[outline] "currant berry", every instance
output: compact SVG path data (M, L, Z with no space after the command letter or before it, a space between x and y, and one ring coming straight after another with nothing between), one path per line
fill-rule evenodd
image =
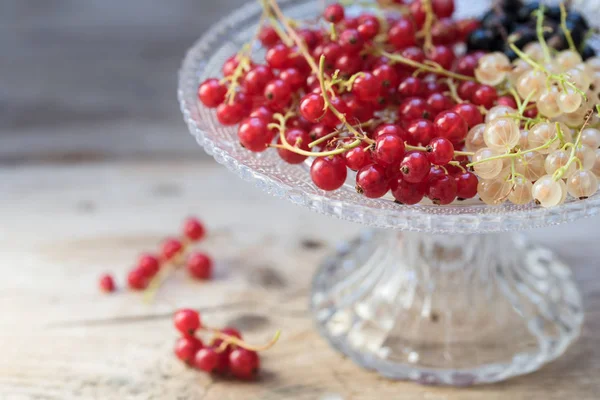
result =
M198 241L204 238L206 232L204 226L200 221L200 220L194 217L189 217L184 221L183 228L183 232L186 237L192 241Z
M372 159L369 151L365 149L365 146L359 146L343 153L343 156L347 167L353 171L357 171L364 167L372 162Z
M423 95L425 90L425 86L423 82L418 78L410 76L403 80L400 84L398 88L398 94L405 97L419 97Z
M434 125L439 136L443 137L454 143L457 143L465 139L468 132L468 126L466 121L457 113L453 111L445 111L437 116L434 121Z
M302 150L306 151L310 151L308 145L310 142L310 138L307 132L303 130L299 129L291 129L286 131L285 136L286 140L290 145ZM293 164L299 164L305 161L307 156L302 155L298 154L286 149L278 148L277 150L279 155L282 159L288 163ZM278 143L282 143L279 140Z
M284 81L280 79L276 79L268 83L265 87L264 92L264 96L266 100L267 105L285 106L290 101L291 97L292 91L289 85Z
M462 57L457 60L456 67L456 72L460 74L472 77L475 73L475 69L477 68L478 62L476 58L472 54L468 54ZM472 81L464 81L459 87L464 84L467 83L472 85L476 85L476 83ZM461 96L459 90L459 95L461 98L468 99Z
M158 272L160 268L160 262L158 258L152 255L148 254L142 254L138 260L137 269L141 270L146 276L150 278L155 276Z
M449 163L454 157L454 147L451 141L443 137L439 137L432 140L427 148L427 155L429 160L432 164L439 165L445 165Z
M453 51L450 47L442 45L438 45L434 47L429 55L429 59L434 62L438 64L443 68L447 70L451 69L456 57Z
M372 18L363 20L356 29L363 40L367 41L371 40L376 37L379 32L380 28L380 24L376 17Z
M469 129L477 125L481 124L484 120L483 116L481 112L477 107L470 103L461 103L456 105L452 110L463 118L467 124Z
M268 50L265 58L267 63L271 68L276 69L284 69L290 65L290 59L291 49L284 45L280 43L275 45Z
M354 54L342 54L335 62L335 67L345 76L351 76L361 71L362 65L362 60Z
M429 185L427 194L434 204L439 205L446 205L452 203L456 199L457 193L457 186L454 178L447 175L437 176L429 179Z
M206 107L211 108L215 108L224 102L227 91L227 88L216 79L208 79L202 83L199 87L198 92L198 98Z
M233 103L226 101L217 107L217 119L222 125L229 126L238 124L248 115L251 108L251 100L242 92L236 94Z
M388 191L390 189L385 168L376 164L371 164L360 169L356 176L357 183L356 188L357 192L369 198L379 198L385 195Z
M340 22L344 19L345 13L344 7L338 3L328 5L323 14L325 20L332 23L336 24Z
M497 103L498 106L505 106L515 110L517 109L517 105L515 100L514 97L510 96L502 96L498 98Z
M375 109L372 104L375 102L365 102L360 100L352 93L346 93L342 95L342 99L346 106L346 108L352 117L351 122L353 118L353 120L359 123L362 122L366 122L373 118L375 113Z
M379 96L380 90L377 79L370 72L364 73L355 80L352 87L352 93L354 93L359 100L366 102L371 102L376 101Z
M396 202L406 205L413 205L417 204L423 200L424 196L424 184L417 184L406 182L401 177L392 181L391 190Z
M168 238L163 242L162 247L162 256L165 260L169 260L179 254L183 249L183 245L180 240L173 238Z
M454 12L455 8L454 0L432 0L431 3L433 10L434 14L439 18L447 18L451 17Z
M477 89L472 95L471 100L475 105L480 105L488 109L492 108L494 104L498 97L497 91L494 87L487 85L480 85Z
M471 199L477 195L478 181L477 177L473 173L465 171L458 174L454 177L456 182L457 192L457 197L460 199Z
M415 146L428 144L435 135L435 128L432 122L424 119L416 119L411 121L406 125L407 136L407 142L411 145Z
M279 79L286 83L290 89L290 90L294 92L298 90L304 86L306 78L298 69L294 68L288 68L281 71L279 75Z
M471 101L472 98L475 93L479 87L479 84L476 83L472 81L464 81L458 86L457 91L458 96L463 100Z
M173 320L174 325L176 329L186 336L193 336L196 330L201 327L201 322L199 313L197 311L189 309L179 309L174 313Z
M415 28L412 22L407 18L400 18L390 29L388 33L388 40L395 48L399 50L409 47L416 45Z
M127 280L129 288L135 290L144 290L148 286L149 282L149 278L144 271L138 268L135 268L128 273Z
M403 129L399 126L395 124L382 124L377 126L373 132L372 137L375 140L384 135L390 134L395 135L404 139L406 135Z
M455 23L450 19L446 18L442 18L433 24L431 31L432 42L437 45L449 45L455 43L457 39L458 35Z
M115 284L112 275L106 274L105 274L101 276L99 280L99 284L100 290L106 293L114 292L115 290Z
M229 370L234 377L244 380L251 380L256 376L260 367L260 360L258 355L256 352L240 348L235 348L229 355Z
M257 118L261 119L267 123L269 123L273 121L273 117L274 113L267 107L263 105L256 107L250 114L249 117L252 118Z
M372 73L378 80L380 88L386 88L397 87L399 83L399 78L398 74L395 69L390 66L386 64L383 64L373 69Z
M213 374L225 374L229 368L228 352L217 353L216 349L212 347L203 347L195 355L193 364L195 368Z
M264 119L254 117L250 117L243 121L238 128L238 139L243 147L253 152L262 152L267 149L273 138L273 133L268 127L269 122Z
M410 3L409 10L412 18L416 25L418 29L422 28L425 22L426 18L426 12L423 6L421 1L414 1Z
M318 122L325 114L325 103L323 98L320 94L310 93L303 97L300 103L300 112L303 117L308 121L314 123Z
M403 159L405 152L405 147L404 140L399 136L391 134L388 134L377 137L375 147L373 151L373 159L379 164L383 166L398 165Z
M428 97L426 101L429 109L432 113L432 114L436 115L444 111L448 110L454 106L454 103L450 97L444 94L440 93L433 93Z
M344 160L341 156L335 156L333 157L322 157L316 158L311 167L310 173L312 180L316 186L325 191L331 191L339 189L345 182L347 177L347 169Z
M245 77L242 85L245 91L245 93L252 96L255 95L263 94L265 86L271 81L274 77L272 70L268 67L263 65L257 65L248 72Z
M355 57L357 53L361 50L364 44L364 41L359 33L356 29L346 29L340 34L339 39L339 43L343 51Z
M205 280L210 279L212 275L213 265L213 261L207 254L199 252L191 254L188 258L186 264L186 268L189 274L194 278L201 280Z
M178 339L177 340L175 345L174 352L178 359L186 363L191 364L194 360L197 353L202 347L202 342L198 339L194 337L185 336Z
M276 31L273 27L268 25L264 25L261 29L258 37L264 47L269 48L273 46L279 42L280 38Z
M425 100L417 97L413 97L404 100L400 105L398 114L400 119L407 122L418 119L429 119L433 116Z
M421 182L429 175L431 164L426 154L422 152L412 151L407 153L400 165L400 170L404 181L411 183L417 183Z

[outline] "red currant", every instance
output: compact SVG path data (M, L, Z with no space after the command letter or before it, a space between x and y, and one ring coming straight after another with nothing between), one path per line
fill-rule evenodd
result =
M455 55L451 47L442 45L438 45L434 47L429 55L429 59L434 62L438 64L443 68L450 71L455 60Z
M455 9L454 0L432 0L431 3L433 11L438 18L447 18L451 17Z
M345 182L347 177L347 169L344 160L341 156L335 156L331 157L320 157L315 159L310 170L311 177L316 186L325 191L331 191L339 189Z
M410 76L404 79L400 84L398 88L398 92L401 96L408 97L419 97L423 95L425 90L425 86L423 82L418 78Z
M127 279L129 288L136 290L145 290L149 283L149 278L144 271L138 268L135 268L128 273Z
M265 58L267 63L271 68L276 69L281 69L286 68L290 63L290 59L291 49L280 43L275 45L268 50Z
M264 96L266 100L267 105L285 106L289 103L292 94L292 90L288 84L284 81L280 79L276 79L266 84L264 91Z
M233 103L226 101L217 107L217 118L222 125L229 126L238 124L244 118L249 114L251 107L251 100L242 92L236 94Z
M469 18L467 19L460 20L456 22L459 40L465 41L470 34L474 31L480 27L480 23L478 19L474 18Z
M257 65L247 73L244 79L243 83L243 87L247 95L258 95L263 93L265 87L274 77L273 73L269 67L262 65Z
M361 58L353 54L342 54L335 62L335 67L340 70L341 73L346 76L350 76L360 72L362 66L362 62Z
M335 3L328 6L325 10L323 14L325 20L332 23L336 24L340 22L344 19L345 13L344 7L338 3Z
M457 188L457 197L460 199L469 199L475 197L477 194L478 183L478 179L472 172L465 171L455 175L455 179Z
M99 282L99 286L101 291L108 293L116 291L115 290L115 284L112 275L106 274L105 274L100 277Z
M208 79L202 83L199 87L198 92L198 98L206 107L211 108L215 108L224 102L227 91L227 88L216 79Z
M285 82L292 91L296 91L303 87L305 83L305 76L302 75L298 69L294 68L288 68L280 72L279 79Z
M415 146L428 144L435 135L435 128L432 122L424 119L416 119L409 122L406 126L407 136L407 140L409 144Z
M285 134L286 141L291 145L305 151L310 151L308 145L310 142L310 138L307 132L303 130L297 128L288 130ZM299 164L305 161L307 157L282 148L278 148L277 151L281 158L288 163L293 164ZM279 140L278 143L282 143Z
M404 140L399 136L392 134L388 134L377 137L375 147L373 151L373 159L379 164L383 166L398 165L404 156L405 152L405 147Z
M380 27L379 21L375 18L367 19L362 21L357 28L357 30L362 39L366 41L373 39L379 33Z
M354 171L357 171L364 167L372 162L370 152L365 149L365 146L359 146L343 153L343 155L347 167Z
M375 101L379 97L380 89L376 76L375 78L371 73L367 72L359 76L354 82L352 88L352 93L354 93L359 100L366 102L370 102Z
M457 91L458 96L463 100L465 100L470 101L475 93L479 87L479 86L480 85L475 82L471 81L464 81L458 86Z
M474 72L478 65L478 60L472 55L468 54L458 59L456 66L456 72L463 75L470 76L474 76ZM462 83L468 83L475 84L471 81L465 81ZM469 97L464 99L468 99L471 97ZM460 92L459 95L460 97Z
M223 65L222 70L224 76L227 77L233 75L235 71L239 65L239 60L237 54L236 54L227 59Z
M466 136L468 132L468 126L466 121L457 113L453 111L444 111L435 118L434 123L435 128L438 135L447 139L454 143L462 141Z
M344 53L341 47L337 42L329 43L323 47L323 53L322 53L325 58L326 64L330 66L335 66L337 59Z
M433 139L427 147L427 155L429 160L432 164L439 165L445 165L449 163L454 157L454 147L452 143L448 139L441 137Z
M140 270L149 278L154 277L158 272L160 268L160 262L158 258L152 255L148 254L142 254L138 260L137 267Z
M379 198L385 195L389 189L388 177L385 168L376 164L371 164L360 169L356 176L357 183L356 188L357 192L369 198Z
M432 114L436 115L453 107L454 103L450 97L441 93L433 93L428 97L426 101L429 109L432 113Z
M412 46L401 51L401 55L406 58L413 61L420 63L424 62L426 57L424 51L420 47ZM416 69L413 67L402 64L397 64L397 68L398 70L412 73Z
M452 110L453 111L458 114L464 119L467 124L469 129L479 124L483 123L483 116L478 108L472 104L468 103L462 103L455 106Z
M425 100L417 97L413 97L404 100L399 107L399 118L404 121L409 122L416 119L431 119L432 114Z
M434 204L441 205L446 205L452 203L456 199L457 191L457 186L454 178L447 175L440 175L429 178L429 184L427 196L431 199Z
M421 1L420 0L416 0L410 3L410 11L411 15L417 26L420 30L423 26L425 22L426 16L427 15Z
M189 309L180 309L175 312L173 317L173 321L175 328L183 334L187 336L193 336L194 332L201 327L201 322L199 313L197 311Z
M175 354L180 360L190 364L193 362L195 357L197 353L203 346L201 341L197 338L188 336L185 336L177 339L174 350Z
M268 127L268 122L261 118L251 117L243 121L238 128L238 139L243 147L253 152L261 152L267 149L273 138L273 133Z
M353 119L357 122L365 122L373 118L375 113L375 109L372 104L374 102L364 102L360 100L352 93L346 93L342 95L343 102L345 103L347 109L351 114ZM353 122L351 118L349 122Z
M456 42L458 34L454 21L448 18L443 18L434 23L431 29L431 34L433 43L437 45L450 45Z
M193 241L198 241L204 238L206 232L203 224L198 219L194 217L190 217L184 221L183 230L184 235L189 239Z
M249 116L251 118L257 118L261 119L267 123L268 123L272 122L274 113L268 107L264 106L259 106L252 111Z
M393 124L382 124L377 126L374 131L372 137L375 140L382 136L389 134L395 135L404 139L406 137L406 133L404 131L400 126Z
M497 100L498 96L496 89L494 87L487 85L481 85L473 94L471 100L475 105L479 105L484 106L487 110L493 107L496 100Z
M362 48L364 44L364 41L359 33L356 29L347 29L341 33L339 37L339 43L341 46L343 51L356 58L356 55Z
M229 355L229 368L232 375L238 379L247 380L253 379L257 374L260 367L260 360L257 353L243 348L235 348Z
M500 96L497 101L497 105L501 105L513 108L513 109L517 109L517 104L514 98L515 97L509 96Z
M217 353L215 348L209 347L204 347L195 354L194 363L195 368L209 373L220 374L225 374L229 367L229 355L227 352Z
M384 88L397 87L399 83L399 79L398 74L395 69L390 66L386 64L384 64L375 68L372 73L378 80L380 88Z
M168 238L163 242L162 247L162 257L167 260L170 260L181 252L183 248L183 245L180 240L173 238Z
M388 33L388 40L396 49L400 50L412 46L416 44L415 28L411 20L407 18L401 18L391 27Z
M331 130L323 125L324 124L316 124L314 125L313 125L309 133L309 134L311 141L315 141L325 136L331 132Z
M271 47L278 43L280 39L278 34L275 29L271 26L265 25L261 29L258 37L264 47L270 48Z
M401 204L408 205L412 205L417 204L423 200L424 194L424 185L411 183L405 181L401 178L393 179L391 186L392 194L397 202Z
M300 112L303 117L308 121L312 123L316 123L324 116L325 112L325 103L323 98L320 94L310 93L303 97L300 103Z
M428 177L431 166L431 164L426 154L418 151L412 151L407 153L400 165L400 171L404 180L409 183L419 183Z
M188 259L186 263L186 267L188 272L192 277L197 279L204 280L210 279L212 275L213 265L212 259L204 253L197 252L191 254Z

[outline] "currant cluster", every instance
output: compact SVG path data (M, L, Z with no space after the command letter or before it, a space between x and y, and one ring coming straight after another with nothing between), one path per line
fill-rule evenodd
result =
M175 327L182 336L176 341L174 352L176 357L187 364L207 373L222 375L230 374L236 378L243 380L251 380L257 376L260 366L260 358L257 352L266 350L274 345L278 339L279 331L269 343L263 346L252 346L243 341L239 331L230 327L218 330L203 326L199 312L189 309L180 309L174 313L173 322ZM199 336L202 331L212 334L212 338L205 344Z
M558 53L546 43L545 21L549 11L542 5L535 13L535 40L525 45L507 40L506 45L518 58L513 61L503 52L486 53L487 47L465 53L463 44L481 28L488 29L488 17L482 21L472 19L456 21L451 18L455 8L453 0L416 0L409 3L394 1L402 12L397 13L381 8L367 8L359 15L349 15L341 4L327 6L318 21L292 21L284 15L275 0L263 0L265 24L261 26L256 38L265 50L265 63L256 63L250 59L251 43L224 63L222 79L209 79L199 84L198 97L204 106L216 109L216 116L223 125L238 125L238 138L242 146L255 153L274 148L285 162L295 164L311 161L310 175L315 185L325 191L337 190L347 182L349 175L355 175L357 192L369 198L380 198L391 192L397 203L413 205L428 197L434 204L449 204L456 200L473 198L478 194L485 203L497 205L508 199L517 204L525 204L534 199L545 206L553 205L535 192L537 180L543 176L528 172L551 149L569 153L565 168L579 167L577 174L587 171L597 147L587 148L580 138L598 121L589 118L589 112L597 105L599 85L594 84L599 59L592 57L584 63L569 27L581 16L560 7L560 30L570 48ZM502 14L515 18L512 11L517 1L504 1ZM552 177L555 183L568 178L561 166ZM587 196L591 190L573 190L579 199ZM587 165L577 157L587 154Z
M503 0L494 2L495 6L482 15L480 28L472 32L469 36L467 42L469 50L501 51L512 60L518 58L517 54L510 48L509 43L513 43L521 50L525 45L538 41L537 32L537 19L535 13L540 7L540 2L535 1L525 3L521 0ZM551 48L558 50L565 50L569 48L569 40L561 27L563 13L560 5L549 5L543 9L545 18L542 26L544 37ZM577 11L565 9L566 13L564 23L570 33L572 41L584 59L595 56L595 51L586 41L592 33L585 17Z
M184 221L182 238L168 238L163 241L159 255L151 254L144 254L139 257L135 267L130 270L127 276L127 286L133 290L146 290L152 281L158 279L159 272L170 266L177 268L185 260L186 270L193 279L203 280L210 279L212 275L213 262L210 256L203 252L195 251L189 252L192 246L202 240L206 234L204 226L197 218L191 217ZM116 288L113 276L106 274L100 277L99 285L102 291L113 292Z

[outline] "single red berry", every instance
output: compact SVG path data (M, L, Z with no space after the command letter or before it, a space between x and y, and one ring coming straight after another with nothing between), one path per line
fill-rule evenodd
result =
M189 336L185 336L180 338L176 340L174 351L177 358L189 364L193 362L196 355L198 351L202 349L203 345L201 341L194 337Z
M475 197L477 194L478 183L478 179L472 172L465 171L455 175L455 179L457 188L457 197L460 199L469 199Z
M253 96L254 95L262 95L265 87L274 77L272 70L268 67L263 65L257 65L249 71L246 75L242 84L246 94Z
M301 74L299 70L295 68L288 68L281 71L279 77L279 79L285 82L292 91L296 91L303 87L305 83L305 75Z
M216 79L208 79L202 83L199 87L198 92L198 98L206 107L211 108L215 108L224 102L227 91L227 88Z
M310 173L312 180L316 186L325 191L333 191L338 189L345 183L347 176L347 169L344 160L341 156L334 156L332 157L319 157L315 159L311 167Z
M388 33L388 40L392 46L393 46L398 50L404 49L408 47L416 45L416 37L415 28L411 20L407 18L400 18L390 29Z
M403 121L409 122L416 119L432 119L432 114L425 100L421 98L415 97L404 99L404 101L400 104L398 114L399 118Z
M284 106L288 104L291 98L292 90L288 84L284 81L280 79L276 79L266 84L264 91L264 96L266 100L267 105Z
M99 282L99 286L101 291L108 293L116 291L115 290L115 284L112 275L106 274L105 274L100 277Z
M360 72L362 65L362 61L360 57L358 57L354 54L349 54L343 53L335 62L336 69L339 69L342 74L346 76L350 76Z
M335 42L331 42L323 47L322 53L325 58L326 64L333 68L338 58L343 54L343 50L339 44Z
M323 14L325 20L332 23L336 24L340 22L344 19L345 13L344 7L340 3L335 3L326 7L326 8Z
M400 165L400 171L404 180L409 183L419 183L429 176L431 165L426 154L419 151L412 151L406 154Z
M369 164L372 163L371 153L367 150L365 150L365 146L359 146L343 153L343 155L347 167L354 171L357 171Z
M133 268L128 274L127 279L129 288L135 290L145 290L149 283L149 277L146 272L138 268Z
M422 119L416 119L409 122L406 126L407 136L407 140L409 144L415 146L428 144L435 135L435 128L432 122L428 120Z
M372 73L378 80L380 88L386 88L397 87L399 83L399 79L398 74L395 69L390 66L386 64L384 64L375 68Z
M279 42L280 40L279 36L277 32L273 27L268 25L264 25L261 29L258 37L264 47L270 48Z
M419 63L423 63L426 57L425 54L421 48L416 46L412 46L402 50L401 53L402 56L408 59ZM411 73L416 70L414 67L399 63L396 66L399 71L403 71Z
M208 255L204 253L197 252L191 254L188 258L186 263L186 267L188 272L192 277L197 279L204 280L210 279L212 275L213 265L213 261Z
M534 108L526 109L523 114L523 115L528 118L536 118L538 114L538 110L537 107L532 107Z
M409 10L414 21L418 29L422 28L425 22L426 16L426 12L420 0L416 0L412 2L411 1Z
M463 75L470 76L474 76L474 72L478 65L477 59L471 54L467 54L459 58L456 65L456 72ZM464 81L463 83L468 82L472 84L475 82L469 81ZM471 97L464 99L468 99L467 100ZM459 95L460 97L460 92Z
M242 340L242 336L240 332L236 329L232 327L227 327L220 330L220 333ZM222 339L218 338L216 338L213 342L213 347L218 348L222 345L223 341ZM231 346L229 344L226 349L227 353L231 350Z
M391 188L392 194L397 202L401 204L408 205L412 205L417 204L423 200L425 192L425 185L421 183L411 183L404 181L400 176L399 178L392 180Z
M398 88L398 94L405 97L419 97L423 95L425 90L425 85L421 79L411 76L404 79L400 84Z
M224 76L227 77L233 75L235 71L239 65L239 60L237 56L238 55L234 55L232 56L226 60L222 67L222 71Z
M436 45L432 50L429 55L429 59L434 62L438 64L443 68L450 71L455 60L455 56L454 52L451 47L443 45Z
M352 93L346 93L341 96L345 104L347 109L353 117L348 121L352 123L357 122L365 122L373 118L375 113L375 109L372 104L374 102L367 102L360 100L357 96Z
M171 259L180 253L183 248L183 245L180 240L173 238L167 238L162 245L162 257L167 260Z
M354 93L359 100L366 102L370 102L374 101L378 98L380 90L377 80L371 73L367 72L359 76L354 82L352 88L352 93Z
M306 151L310 151L308 145L311 141L309 136L307 132L303 130L294 128L286 131L285 136L286 140L290 145L302 150ZM286 149L278 148L277 150L279 155L282 159L288 163L293 164L300 164L306 160L307 156L298 154ZM280 140L278 138L278 143L281 144Z
M226 101L217 107L217 118L222 125L229 126L238 124L248 115L252 107L251 100L242 92L236 94L233 103Z
M331 130L323 125L324 124L314 124L309 132L309 136L311 141L315 141L325 136L331 132ZM320 147L324 147L323 143Z
M343 51L355 57L358 52L362 49L364 44L364 40L356 29L346 29L339 35L339 39L338 41Z
M487 110L493 107L498 97L497 91L494 87L487 85L482 85L473 93L471 100L475 105L479 105L484 106Z
M330 99L331 105L340 113L345 115L347 121L352 121L353 117L346 105L344 101L338 96ZM320 122L326 126L331 127L335 127L340 124L340 121L330 109L328 109L323 117Z
M357 183L356 188L357 192L369 198L379 198L385 195L390 188L389 186L387 174L385 168L377 164L372 164L362 168L357 172L356 179Z
M373 132L372 139L376 140L380 137L389 134L395 135L403 139L406 137L406 133L404 131L400 126L393 124L386 124L388 123L377 126Z
M432 113L432 114L436 115L453 107L454 103L452 99L448 96L444 94L440 93L433 93L426 100L428 107Z
M471 81L464 81L458 86L457 91L458 96L463 100L467 101L471 101L472 97L479 87L479 86L480 85L475 82Z
M455 106L452 110L461 116L465 120L467 124L469 129L479 124L483 123L483 116L479 108L469 103L462 103Z
M315 48L322 41L323 37L321 31L314 31L310 29L306 28L305 29L301 29L297 32L299 36L305 44L308 49L311 50Z
M273 121L273 117L274 113L267 107L263 105L256 107L250 114L249 117L252 118L257 118L261 119L267 123L269 123Z
M441 205L446 205L452 203L456 199L457 193L457 186L454 178L447 175L440 175L438 176L430 177L428 191L427 195L434 204Z
M201 327L201 322L199 313L197 311L189 309L179 309L174 313L173 320L174 325L176 329L185 335L193 335L195 331Z
M195 354L194 361L194 367L205 372L215 374L224 374L228 371L229 365L229 354L225 352L217 353L216 348L212 347L204 347Z
M267 149L273 138L273 133L268 127L268 122L263 119L254 117L250 117L243 121L238 128L238 139L243 147L253 152L261 152Z
M267 63L271 68L276 69L281 69L286 68L290 63L290 59L291 49L283 44L279 43L270 48L267 52L265 58Z
M158 272L160 268L160 262L158 258L153 255L149 254L142 254L138 260L137 268L144 272L148 278L154 277Z
M185 236L189 239L193 241L198 241L204 238L205 234L205 230L204 226L200 221L200 220L194 217L189 217L184 221L183 228L183 232Z
M437 45L452 45L457 41L458 37L458 33L454 21L448 18L440 19L434 23L431 29L431 35L433 43Z
M235 348L229 355L229 369L232 375L238 379L247 380L253 379L258 373L260 366L260 360L258 355L256 352L240 348Z
M497 105L501 105L513 108L513 109L517 109L517 105L515 100L514 97L510 96L500 96L497 101Z
M304 96L300 102L300 112L303 117L308 121L312 123L318 122L325 114L325 102L323 98L320 94L309 93Z
M357 18L351 17L347 17L343 22L344 27L348 29L355 29L358 27L359 23L359 19Z
M452 143L448 139L441 137L433 139L427 147L427 155L429 160L432 164L439 165L445 165L449 163L454 157L454 147Z
M451 17L455 10L454 0L432 0L431 3L434 14L439 18L447 18Z
M375 18L373 19L367 19L360 23L357 30L362 39L366 41L373 39L379 33L380 27L379 21Z
M377 138L373 152L373 158L375 162L383 166L398 165L403 159L405 152L405 147L404 140L399 136L390 134L380 136Z
M434 123L435 128L438 135L447 139L454 143L462 141L466 136L468 132L468 126L466 121L457 113L453 111L444 111L435 118Z

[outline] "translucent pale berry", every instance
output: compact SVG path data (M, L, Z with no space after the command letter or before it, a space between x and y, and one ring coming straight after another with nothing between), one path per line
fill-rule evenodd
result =
M509 114L516 114L516 110L513 108L508 106L502 105L497 105L499 106L492 107L487 113L485 118L485 122L490 122L502 117L503 117Z
M471 152L475 152L480 149L486 147L484 140L483 134L486 128L486 124L479 124L470 129L465 140L465 147L467 151Z
M548 118L553 118L558 116L562 113L558 103L559 99L559 90L555 87L551 87L550 89L546 88L542 90L538 99L537 104L538 111L543 115Z
M578 110L582 104L583 98L580 93L575 92L571 87L566 90L561 91L558 97L557 104L559 108L562 113L570 113L574 112Z
M480 58L478 66L475 70L475 76L479 82L489 85L494 86L498 85L504 81L508 73L511 69L511 64L509 59L504 53L497 52L487 54Z
M483 179L491 179L495 178L499 175L503 168L503 161L500 159L486 160L490 158L498 155L498 153L492 149L488 148L482 148L477 151L473 157L473 162L476 163L473 167L477 175Z
M510 150L518 144L520 137L520 131L519 126L515 120L511 118L499 118L487 123L487 124L483 134L486 145L493 150L501 152L505 152Z
M530 203L533 199L532 194L532 183L527 179L521 176L515 176L512 190L508 196L508 200L512 203L518 205L522 205Z
M537 101L542 93L546 86L546 75L542 72L538 70L528 70L523 73L518 79L516 83L516 88L518 93L523 99L528 98L532 101Z
M558 169L565 166L568 162L570 158L570 151L562 150L556 150L548 155L545 160L544 166L547 174L551 175L555 173ZM576 168L576 163L572 163L562 176L567 179L570 176L575 172Z
M534 184L532 188L532 195L535 200L544 207L550 207L555 206L559 204L562 198L562 191L561 187L559 183L555 181L551 175L544 175L537 180Z
M532 127L529 131L528 140L530 148L536 148L547 144L556 137L556 128L554 123L540 122ZM538 150L540 153L545 154L555 150L560 146L560 141L556 140L546 148Z
M600 130L593 128L587 128L582 131L581 136L581 143L584 145L589 147L593 149L597 149L600 145Z
M529 181L534 181L538 179L545 174L545 159L544 155L538 152L527 152L522 155L515 160L516 171L520 174L525 176Z
M499 178L501 179L480 180L478 184L478 194L482 201L488 205L494 206L498 206L505 202L511 190L511 184L507 182L505 178Z

